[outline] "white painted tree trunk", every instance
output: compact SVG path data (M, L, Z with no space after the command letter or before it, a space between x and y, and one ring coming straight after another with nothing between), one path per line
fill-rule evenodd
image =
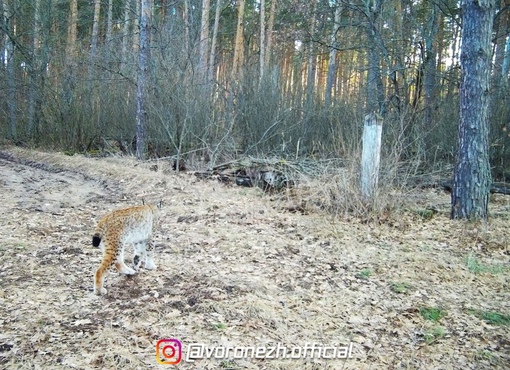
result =
M382 141L382 125L383 121L381 117L376 114L372 113L365 116L363 135L363 142L361 170L361 190L362 196L365 201L371 201L375 199L378 181L381 145Z

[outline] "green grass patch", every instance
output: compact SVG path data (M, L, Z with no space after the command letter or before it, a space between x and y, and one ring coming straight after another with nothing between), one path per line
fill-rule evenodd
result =
M424 335L425 341L427 344L431 344L444 337L445 333L445 331L443 327L439 326L435 326L430 330L426 331Z
M403 282L391 282L390 285L390 289L394 292L400 294L404 294L409 293L412 287L410 284Z
M373 271L371 269L367 268L362 270L356 275L356 277L361 279L366 280L372 275Z
M505 267L502 265L496 264L498 265L489 265L483 264L472 254L468 255L465 260L467 269L472 273L477 274L483 273L500 274L505 271Z
M442 308L438 307L422 307L420 310L420 314L425 320L437 322L446 315L446 313Z
M480 350L475 353L475 359L489 362L489 364L495 366L504 364L501 358L487 350Z
M227 328L227 325L223 323L215 323L217 324L213 324L213 327L218 330L223 330Z
M494 311L486 311L474 310L470 310L470 313L474 314L474 315L492 325L503 326L510 326L510 315L501 313Z
M235 369L239 369L239 368L234 361L228 360L224 360L220 362L220 368L225 369L233 370Z
M428 220L432 219L434 215L438 213L438 211L437 210L428 208L429 209L411 209L410 211L415 214L424 219L424 220Z

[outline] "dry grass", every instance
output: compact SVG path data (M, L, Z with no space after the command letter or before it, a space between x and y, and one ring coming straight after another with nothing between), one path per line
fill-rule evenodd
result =
M448 219L449 196L435 189L405 194L392 194L406 203L395 214L378 223L338 211L339 218L324 212L323 188L316 190L312 183L288 196L273 200L256 189L230 187L209 181L200 181L191 175L170 173L168 163L159 163L156 173L149 168L155 163L136 165L135 161L125 158L96 159L7 148L15 161L0 160L2 171L0 217L1 252L0 275L0 361L3 368L149 369L164 368L155 359L155 343L162 338L178 338L185 345L197 342L209 345L254 346L303 346L306 342L329 346L353 343L353 358L345 360L321 359L231 359L227 361L208 359L173 366L179 369L437 369L505 369L510 359L510 327L485 321L482 312L510 313L508 197L496 196L491 201L492 218L489 224L456 222ZM100 260L100 252L91 246L90 236L98 218L111 209L142 202L163 199L166 205L160 230L156 237L158 271L144 271L131 279L112 272L105 282L109 295L100 298L92 295L92 275ZM425 319L419 312L428 307L440 307L444 314L437 322ZM306 215L283 210L294 200L307 202ZM439 211L431 218L422 218L417 210L433 207ZM473 271L466 262L475 258L480 269Z

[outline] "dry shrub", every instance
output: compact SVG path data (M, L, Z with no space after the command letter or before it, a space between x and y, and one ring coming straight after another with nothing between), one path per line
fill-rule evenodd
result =
M411 205L407 194L416 190L408 185L408 179L416 173L412 165L386 160L381 165L377 194L373 201L367 201L362 197L360 187L360 163L356 160L339 167L333 167L329 165L320 168L319 172L313 176L307 175L301 175L300 185L293 193L293 201L306 206L308 211L317 212L324 212L333 216L348 219L353 218L359 218L365 221L373 221L384 222L395 217Z

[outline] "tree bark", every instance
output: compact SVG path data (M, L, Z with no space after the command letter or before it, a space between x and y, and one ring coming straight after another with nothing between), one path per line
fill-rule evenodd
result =
M209 22L210 4L210 0L203 0L202 3L201 26L200 35L199 52L199 56L198 71L199 79L202 83L207 78L208 74L207 70L208 64L209 40Z
M136 155L137 159L144 159L146 152L146 131L148 124L149 117L147 109L147 99L150 73L149 69L150 63L150 33L151 11L150 0L141 0L141 9L139 27L139 40L140 38L139 52L137 86L137 104L136 127Z
M221 12L222 0L217 0L215 13L215 17L213 29L213 33L212 37L210 54L208 72L208 82L212 82L214 80L215 70L216 48L219 26L219 21Z
M70 11L68 21L68 30L66 48L66 65L73 65L76 55L77 28L78 14L78 0L70 0Z
M13 39L16 34L16 29L14 19L7 22L8 19L13 18L15 6L13 1L9 2L3 1L3 22L8 34L5 35L5 49L3 52L6 58L7 95L8 119L9 124L8 135L11 140L17 141L17 109L16 94L17 90L16 81L16 63L15 56L16 48Z
M130 13L131 9L130 6L131 0L125 0L124 7L124 16L122 34L122 40L121 59L121 63L120 70L124 73L124 68L127 62L128 54L128 48L130 21Z
M233 66L232 71L234 80L241 81L244 62L244 16L245 0L238 0L237 11L238 15L234 48L234 55Z
M313 0L311 11L311 17L309 26L310 40L308 44L308 56L307 73L306 94L307 104L312 104L314 95L315 81L316 65L315 61L314 38L316 26L316 9L317 1Z
M384 115L384 94L381 73L381 46L379 42L379 32L380 14L383 0L375 0L373 5L367 12L367 22L368 24L366 29L368 46L368 62L367 85L366 112L367 114L376 113Z
M270 64L272 52L273 38L274 23L277 3L277 0L272 0L271 5L269 17L268 21L266 43L265 58L265 62L264 60L265 66L264 68L266 71Z
M433 123L433 108L435 100L435 92L437 88L436 74L437 66L436 62L437 56L437 36L439 29L440 11L438 5L432 4L425 38L425 48L423 64L424 75L423 77L424 99L425 106L424 104L423 139L424 143L428 142L425 138L426 134L430 129Z
M508 75L510 68L510 36L507 37L507 38L505 50L505 54L502 67L502 72L503 82L507 84L508 79Z
M503 69L504 60L505 56L506 42L508 34L509 19L509 15L508 10L499 10L499 17L497 17L497 24L495 24L496 40L496 47L494 61L493 77L492 86L496 93L499 93L499 89L504 78Z
M462 26L461 75L460 100L460 121L458 139L458 156L455 168L453 190L451 196L451 219L488 219L488 211L489 191L491 179L488 150L488 126L489 80L492 56L491 49L491 39L494 10L494 0L462 0Z
M338 45L337 38L337 33L340 22L341 8L342 10L341 4L337 2L335 11L334 20L331 36L331 41L329 58L328 67L326 87L325 96L325 104L326 108L330 107L331 103L331 97L333 88L333 84L335 80L336 68L336 58Z
M95 0L94 3L93 23L91 37L90 58L92 63L96 62L94 61L96 54L98 41L99 31L100 10L101 8L101 0Z
M259 79L261 82L264 77L265 73L265 47L266 49L265 40L266 31L265 29L266 25L265 20L265 0L260 0L260 45L259 47L260 53L259 57L260 73Z
M106 39L106 43L109 47L112 39L112 34L113 26L112 21L113 23L113 0L108 0L107 17Z
M39 66L40 34L41 25L40 12L40 6L41 0L34 0L34 18L32 52L30 66L30 83L28 97L28 120L27 135L32 136L37 125L39 116L37 106L39 91L39 85L40 75Z

